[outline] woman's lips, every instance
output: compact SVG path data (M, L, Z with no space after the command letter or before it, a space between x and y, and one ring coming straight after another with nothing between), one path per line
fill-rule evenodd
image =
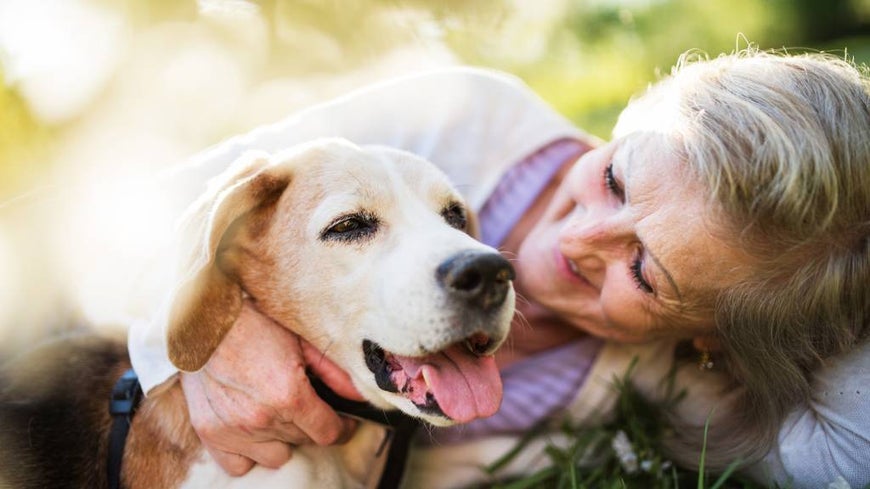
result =
M554 256L558 270L563 275L572 282L589 286L590 282L584 277L574 262L570 260L561 253L557 247L554 251Z

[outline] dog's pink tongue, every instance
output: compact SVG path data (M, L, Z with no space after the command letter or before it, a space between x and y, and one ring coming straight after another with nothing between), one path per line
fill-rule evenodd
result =
M457 344L440 353L420 358L396 356L417 392L431 392L444 414L460 423L468 422L477 418L491 416L497 411L502 399L502 385L500 376L493 356L478 357L474 355L463 345Z

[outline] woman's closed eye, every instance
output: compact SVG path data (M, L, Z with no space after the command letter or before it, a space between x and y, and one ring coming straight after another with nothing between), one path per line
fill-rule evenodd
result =
M624 200L624 190L621 185L614 176L613 169L613 164L609 163L604 170L603 177L604 185L611 193L622 201Z
M642 252L639 251L637 255L634 257L629 269L631 277L638 289L639 289L648 294L653 294L654 290L650 283L643 277L643 271Z
M639 250L632 260L629 269L631 277L637 288L648 294L653 294L654 290L650 283L644 277L643 273L642 250ZM606 164L603 174L603 179L605 188L623 203L625 198L624 189L621 184L615 177L613 171L613 163Z

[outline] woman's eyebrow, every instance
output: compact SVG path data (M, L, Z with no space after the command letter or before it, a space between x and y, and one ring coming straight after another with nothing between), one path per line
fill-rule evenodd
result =
M665 277L667 281L673 289L678 301L681 302L683 301L681 293L676 283L671 275L668 271L655 255L655 254L651 252L647 246L641 240L641 244L646 252Z

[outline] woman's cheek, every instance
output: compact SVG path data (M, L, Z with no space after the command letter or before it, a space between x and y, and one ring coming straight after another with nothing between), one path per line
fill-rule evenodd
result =
M615 287L606 287L602 290L601 299L602 310L609 339L627 342L640 342L652 340L651 333L649 326L651 318L630 294L640 292L632 289L633 284L625 283Z

